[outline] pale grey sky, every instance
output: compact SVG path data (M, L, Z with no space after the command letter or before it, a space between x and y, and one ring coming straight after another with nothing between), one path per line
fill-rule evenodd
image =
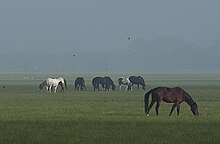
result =
M109 51L128 50L131 42L127 39L131 36L131 40L140 39L144 39L150 41L161 36L174 36L182 38L185 42L191 42L202 47L208 47L214 44L215 40L220 38L220 21L219 17L220 11L220 0L0 0L0 46L1 54L30 52L49 53L70 53L80 50L98 50Z
M143 38L151 40L157 37L162 36L169 35L182 37L185 41L192 41L201 46L210 46L215 40L220 38L220 21L219 17L220 9L220 0L0 0L1 9L0 20L0 34L1 49L5 52L30 51L58 51L65 48L68 51L74 49L102 49L106 50L111 49L126 49L128 46L127 36L134 38Z

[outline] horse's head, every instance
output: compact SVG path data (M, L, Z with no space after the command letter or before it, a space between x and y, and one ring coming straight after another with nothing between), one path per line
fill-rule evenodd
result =
M122 77L118 79L119 85L123 84L122 83L122 80L125 78Z
M146 86L145 82L142 87L143 89L144 91L146 87Z
M112 85L112 91L115 91L116 89L115 85L113 83Z
M195 102L192 106L191 104L191 110L194 115L199 115L198 108L197 104Z
M43 85L41 84L40 84L38 89L39 91L43 89Z

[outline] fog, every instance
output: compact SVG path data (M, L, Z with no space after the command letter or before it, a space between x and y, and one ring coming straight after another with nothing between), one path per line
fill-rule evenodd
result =
M176 70L220 70L220 59L219 55L220 51L220 21L219 17L220 9L220 0L186 0L182 1L172 0L96 0L26 0L0 0L0 71L6 72L9 71L150 71L154 70L158 71L165 70L171 71Z

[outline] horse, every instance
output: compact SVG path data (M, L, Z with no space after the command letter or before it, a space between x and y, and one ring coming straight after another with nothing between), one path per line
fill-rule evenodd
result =
M98 76L92 79L92 84L94 88L94 92L97 88L98 90L99 91L100 91L99 86L100 83L104 89L105 85L105 81L104 77L100 77Z
M56 79L54 78L48 78L42 82L39 86L39 91L43 89L44 86L46 86L46 90L49 91L50 94L53 87L54 89L54 93L56 93L57 88L60 84L61 88L61 92L60 90L61 93L63 91L64 93L64 84L67 90L67 84L65 79L61 77L60 77Z
M176 106L177 108L177 115L179 115L180 108L180 104L185 101L191 108L192 113L195 115L199 115L198 108L196 103L186 91L179 87L170 88L166 87L156 87L156 88L149 90L145 95L144 104L145 102L145 112L149 117L149 112L156 101L156 114L159 115L158 111L160 104L162 100L165 102L170 103L174 103L171 109L169 116L171 116L172 113ZM152 96L152 100L148 108L148 104L149 98L150 94Z
M126 78L122 77L118 79L118 83L119 83L120 90L122 90L121 87L124 86L125 86L125 90L127 91L128 90L132 90L132 84L130 80L128 79L130 78Z
M137 85L137 89L139 89L139 85L141 85L143 90L145 90L146 85L144 79L140 76L130 76L129 79L131 81L132 85L132 87L135 83Z
M105 91L108 90L109 92L110 86L112 87L112 91L115 91L116 87L114 83L110 77L106 76L104 78L105 87Z
M114 83L111 78L106 76L104 77L96 76L98 77L96 77L92 79L92 84L94 88L94 92L97 88L99 92L100 91L99 86L101 84L103 89L106 91L108 90L109 91L111 85L113 91L115 91L116 88Z
M79 90L79 88L82 92L83 89L86 90L85 81L83 77L77 77L75 81L75 90Z
M64 92L64 87L65 85L66 91L68 89L66 80L64 78L60 77L56 79L54 77L54 80L61 81L57 84L61 85L61 91L59 92L63 92L62 91Z

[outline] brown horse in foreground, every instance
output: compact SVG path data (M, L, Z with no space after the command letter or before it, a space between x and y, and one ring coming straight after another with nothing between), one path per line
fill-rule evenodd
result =
M168 103L174 103L172 107L171 111L169 115L170 116L175 108L176 106L177 108L177 115L179 115L180 105L181 103L185 101L188 105L190 105L192 113L195 115L199 115L197 105L193 100L189 94L181 88L179 87L172 88L164 87L159 87L152 89L145 94L145 112L149 117L149 112L156 101L156 112L157 116L159 114L158 111L160 104L162 100ZM150 93L152 96L152 100L148 108L148 104Z

